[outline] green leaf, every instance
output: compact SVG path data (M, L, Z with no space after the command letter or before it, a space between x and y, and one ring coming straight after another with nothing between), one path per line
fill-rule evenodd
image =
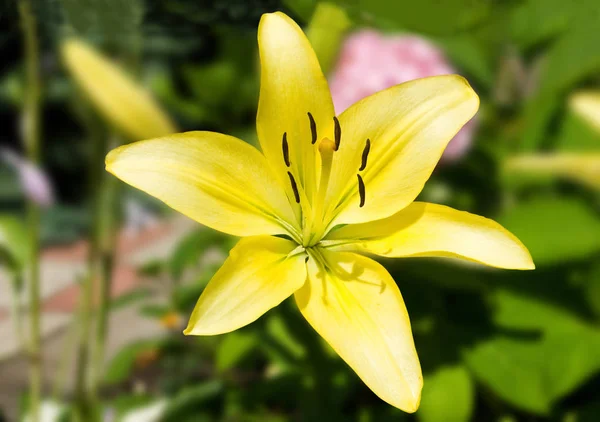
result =
M61 0L66 20L76 32L83 36L90 37L98 37L115 45L123 46L126 51L138 46L144 7L142 0L130 0L126 1L114 0Z
M127 380L131 375L135 367L135 363L138 357L142 352L155 350L162 345L162 340L156 339L151 339L149 340L144 340L129 344L123 347L109 363L105 372L104 378L105 384L116 384Z
M206 402L218 396L223 390L223 383L219 380L213 380L186 387L175 396L168 404L161 419L161 422L179 422L183 419L190 415L194 415L206 407Z
M158 319L173 311L171 307L167 305L163 304L148 304L141 307L139 311L141 315L150 318Z
M540 92L544 94L564 91L577 82L589 76L600 72L600 56L597 51L600 40L600 32L597 28L600 24L600 9L597 2L595 7L591 3L586 7L582 8L576 16L576 24L570 26L570 30L554 44L548 53L540 83Z
M450 37L441 37L435 40L444 50L449 59L462 70L473 76L480 83L488 87L493 84L494 74L492 67L485 53L485 47L480 44L474 36L461 34L461 35Z
M571 392L600 371L600 330L568 311L535 298L500 289L494 296L495 313L494 321L505 333L483 342L465 352L465 358L468 365L478 379L486 384L500 396L514 405L535 413L547 414L555 402Z
M592 254L600 251L600 221L597 216L585 203L574 199L539 198L525 203L521 203L499 216L498 221L506 228L519 238L529 250L537 266L562 263L573 260L584 259Z
M304 21L308 21L313 13L314 10L317 5L317 0L283 0L283 4L291 10Z
M474 386L471 378L466 368L460 365L441 367L433 373L424 375L424 386L420 406L417 413L418 419L422 422L436 422L440 421L453 422L469 422L473 409Z
M8 215L0 215L0 264L4 263L14 270L18 271L28 264L29 258L29 240L25 226L21 219Z
M380 23L385 23L409 30L428 34L445 35L474 26L481 23L491 15L492 3L488 2L467 0L421 0L417 2L409 2L401 1L391 2L387 0L354 0L358 10L371 14Z
M518 295L511 292L500 290L496 295L496 307L495 322L502 327L524 329L538 329L542 331L541 346L546 352L541 352L545 359L541 359L545 386L550 397L554 399L565 395L600 369L600 354L595 352L600 349L600 331L577 316L559 307L532 297Z
M215 364L218 371L222 372L230 369L234 367L254 350L258 345L258 339L254 332L236 331L225 335L223 340L219 345L216 352Z
M585 296L592 310L600 320L600 263L596 262L593 266L587 279L586 285L584 286L586 292Z
M576 11L576 7L581 2L566 2L562 0L526 0L513 10L510 20L510 30L513 40L523 48L528 48L535 44L539 43L568 29L571 20Z
M171 256L170 263L170 269L172 277L177 280L181 278L185 270L191 267L198 265L202 256L208 248L215 246L223 246L227 241L227 236L212 230L201 229L193 232L184 238L179 244Z
M306 34L317 55L323 73L327 75L333 67L336 59L346 31L350 28L352 23L345 10L338 6L331 3L324 2L318 4L307 29Z
M468 367L479 381L485 384L499 396L513 405L531 412L544 415L548 413L551 405L551 400L545 387L540 366L543 358L540 354L540 350L535 342L524 342L520 339L515 339L505 336L498 336L490 340L479 344L467 352L464 356Z
M126 293L119 296L113 299L110 304L110 309L113 310L125 307L131 305L135 303L143 300L153 295L153 291L149 288L141 287L143 288L138 288Z
M286 323L280 312L276 312L271 314L267 320L266 327L266 339L261 345L271 360L279 365L279 367L287 369L292 368L296 365L299 360L305 358L307 352L306 346L299 341L290 331L290 327Z
M528 152L538 150L546 138L549 126L552 121L552 117L556 114L561 104L562 98L553 92L548 94L539 94L528 100L523 113L523 126L521 138L518 147L519 150Z
M571 111L567 113L565 118L562 123L561 128L556 140L555 147L558 151L575 152L585 152L594 151L598 152L600 149L600 134L579 116Z
M239 76L233 62L226 60L221 60L202 66L190 64L183 67L182 73L196 100L207 105L212 107L221 105L227 102L235 95L236 89L236 79L239 80Z

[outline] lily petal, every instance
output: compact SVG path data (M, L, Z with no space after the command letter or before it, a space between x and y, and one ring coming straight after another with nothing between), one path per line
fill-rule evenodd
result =
M176 132L174 125L147 90L132 79L127 73L84 42L75 39L71 39L64 42L61 47L64 63L84 92L89 96L91 101L110 122L133 140L146 139L165 135Z
M332 226L338 224L362 223L388 217L410 204L420 192L435 167L448 143L460 129L478 111L479 99L466 80L458 75L444 75L414 80L377 93L358 102L339 116L342 133L341 147L335 155L328 193L328 201L331 205ZM364 199L360 196L357 175L364 181ZM370 145L366 160L364 156L367 139Z
M288 179L287 171L291 171L310 199L315 191L319 156L317 149L318 141L326 136L333 140L333 120L335 113L327 81L321 70L317 57L305 35L297 24L283 13L278 12L269 14L264 14L259 24L258 37L261 65L261 87L257 118L257 132L263 152L279 176L284 180ZM284 134L288 145L289 168L284 157L282 147ZM293 203L294 194L287 182L286 188ZM317 139L315 144L313 134L313 129Z
M234 137L210 132L188 132L135 143L117 148L109 153L106 159L107 170L129 184L154 196L173 208L193 219L214 229L238 236L246 236L266 234L286 234L295 230L290 222L294 221L294 215L282 188L272 174L263 155L253 147Z
M302 286L306 280L305 253L288 257L289 253L296 247L295 243L285 239L267 236L258 236L242 239L231 251L229 257L211 280L202 294L191 316L188 326L183 333L187 335L211 335L229 332L253 322L270 309L278 305Z
M415 202L403 210L388 218L373 222L346 226L330 234L329 239L349 239L348 243L339 246L339 248L371 253L387 257L414 257L435 256L461 258L494 267L512 269L534 269L534 264L526 247L512 234L492 220L466 212L456 210L446 206L428 203Z
M569 102L571 109L581 117L595 129L595 130L600 131L600 91L594 91L591 90L587 91L581 91L574 94L570 97Z
M407 412L414 412L418 408L422 385L422 375L412 336L408 314L398 287L385 268L373 260L353 253L322 251L328 267L326 271L311 258L308 264L308 281L295 295L296 302L305 318L359 376L371 390L383 400Z

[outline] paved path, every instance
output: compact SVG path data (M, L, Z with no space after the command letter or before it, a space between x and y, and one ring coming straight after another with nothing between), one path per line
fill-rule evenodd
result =
M85 272L85 265L88 246L85 240L72 245L53 248L43 251L41 265L41 286L43 302L42 327L44 363L45 372L44 377L47 392L56 375L60 356L64 354L74 313L77 307L79 288L77 281ZM112 293L114 298L130 292L145 281L137 275L136 268L143 263L167 257L181 238L199 225L181 217L174 220L152 226L136 233L123 234L119 237L117 258ZM6 274L0 272L0 373L0 405L11 421L16 419L15 415L20 395L25 390L27 383L27 366L25 357L21 351L10 312L11 290ZM120 328L116 330L111 330L107 345L108 355L117 350L126 343L159 334L164 329L153 321L139 316L136 307L124 307L111 313L110 322ZM164 301L164 290L158 289L156 293L146 301ZM23 304L28 293L24 291L22 297Z

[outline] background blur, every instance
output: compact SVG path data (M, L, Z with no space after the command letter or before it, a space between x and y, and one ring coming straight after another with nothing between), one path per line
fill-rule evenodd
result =
M588 422L600 420L600 7L597 0L421 0L417 1L359 0L322 4L314 0L1 0L0 13L0 421L36 420L30 405L41 405L41 421L363 421L545 421ZM338 112L361 97L405 80L442 73L459 73L467 78L482 99L479 114L452 142L420 198L491 217L518 236L531 252L538 269L530 272L500 271L425 258L384 261L399 285L408 308L425 379L421 409L409 416L380 401L310 328L289 300L248 326L234 333L213 337L184 337L181 332L201 291L236 241L177 215L144 194L121 184L103 171L103 158L107 149L129 140L104 115L74 80L60 53L63 40L77 35L149 90L178 130L211 130L231 134L256 144L255 117L259 89L256 32L261 13L283 10L305 28L328 76ZM35 322L39 312L41 345L36 347Z

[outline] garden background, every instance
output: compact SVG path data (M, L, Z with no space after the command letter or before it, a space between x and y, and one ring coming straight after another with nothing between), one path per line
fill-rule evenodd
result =
M4 0L0 1L0 416L0 421L350 421L365 422L542 421L591 422L600 420L600 5L597 0L352 0L326 3L311 0ZM208 130L231 134L256 145L255 120L259 88L256 31L261 14L278 10L286 12L306 30L339 103L407 79L453 72L465 76L482 100L479 113L448 151L418 198L493 218L515 234L529 248L537 268L528 272L496 270L441 259L419 258L382 261L400 287L409 312L425 380L421 408L413 415L405 414L379 400L307 324L291 299L240 331L213 337L186 337L181 334L197 298L236 240L194 223L104 172L104 155L111 147L137 139L89 95L64 55L64 42L76 36L128 75L154 98L158 109L179 131ZM99 68L91 65L82 72L93 79ZM115 113L128 113L126 100Z

